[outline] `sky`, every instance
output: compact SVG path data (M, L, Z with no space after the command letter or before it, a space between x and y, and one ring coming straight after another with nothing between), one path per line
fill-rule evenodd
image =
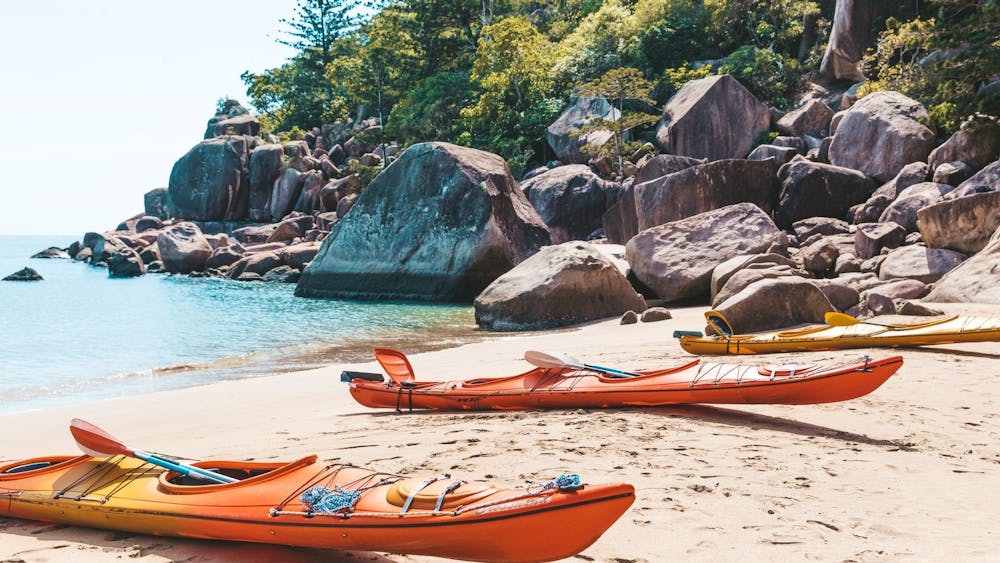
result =
M166 185L174 162L202 139L208 118L212 117L218 97L234 97L249 107L240 75L247 70L257 72L282 64L294 51L275 42L283 26L278 21L292 16L296 0L175 0L155 2L144 0L51 0L47 2L3 2L0 12L0 234L65 234L81 236L86 231L113 230L120 221L143 211L143 193Z

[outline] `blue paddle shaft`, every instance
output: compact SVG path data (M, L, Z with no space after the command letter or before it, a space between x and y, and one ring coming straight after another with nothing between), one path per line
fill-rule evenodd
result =
M142 460L174 471L186 476L197 476L203 479L219 483L233 483L238 481L237 479L196 467L190 465L178 463L163 459L149 453L138 451L133 452L134 457Z

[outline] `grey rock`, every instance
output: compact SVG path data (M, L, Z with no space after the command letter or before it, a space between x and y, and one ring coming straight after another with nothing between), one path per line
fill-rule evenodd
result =
M929 168L925 162L915 162L904 166L893 179L880 186L855 214L853 222L857 224L877 221L886 208L898 197L899 193L909 187L927 180Z
M644 303L612 261L587 242L568 242L560 245L548 246L493 281L475 300L476 323L485 330L500 331L537 330L569 325L619 315L629 310L643 310Z
M168 186L171 216L183 219L203 221L230 221L243 219L247 214L249 199L248 143L245 136L224 136L202 141L175 163L171 172Z
M973 168L963 161L955 161L940 164L934 171L932 182L947 184L954 186L958 185L969 178L973 175Z
M572 240L585 240L590 233L601 227L601 218L605 211L606 193L608 183L592 172L588 166L576 164L554 168L524 182L521 187L528 200L549 229L552 243L556 244Z
M943 164L958 161L964 161L974 173L1000 157L1000 125L993 119L985 122L972 122L966 123L944 143L933 150L928 157L928 163L931 169L936 172Z
M847 283L836 278L828 279L820 279L809 280L822 291L836 310L841 312L845 312L855 306L860 302L860 295L859 291Z
M1000 191L1000 160L988 165L965 181L958 185L956 189L948 194L947 199L958 198L981 193Z
M1000 225L1000 191L992 191L950 199L920 209L917 213L917 225L924 240L928 247L950 249L969 255L977 253L986 246L990 238Z
M766 212L770 211L776 190L774 175L777 167L773 161L753 161L738 159L725 159L695 166L635 186L634 195L638 226L641 230L734 204L744 202L752 203Z
M943 201L944 195L953 190L953 186L931 182L925 182L911 186L900 192L898 198L889 205L878 219L880 223L893 222L901 226L909 232L917 231L918 212L924 208Z
M889 253L879 269L879 276L880 280L903 279L913 279L928 284L933 283L963 262L967 258L963 254L945 249L933 249L918 245L900 247Z
M160 231L157 238L157 244L166 272L187 274L196 271L204 270L212 253L212 248L197 225L189 221L175 224Z
M634 311L631 310L624 312L619 323L622 325L636 324L638 321L638 314Z
M802 249L800 256L803 262L804 269L815 274L823 274L833 269L839 256L840 252L836 245L825 239L822 239Z
M548 230L520 190L503 159L497 155L445 143L423 143L411 146L365 188L351 211L334 225L314 261L304 270L295 294L314 297L419 299L464 301L470 300L501 275L549 242Z
M860 63L866 49L870 46L873 9L872 2L865 0L836 0L834 18L829 41L820 66L820 74L829 79L859 81L864 79Z
M731 158L745 158L753 147L754 140L769 129L771 118L769 110L731 75L717 75L687 82L667 103L657 131L656 142L663 151L672 154L712 160Z
M781 147L773 145L765 144L756 147L746 159L751 161L773 159L779 167L780 166L789 162L798 154L795 149L788 147Z
M776 224L784 228L791 227L793 223L808 218L820 216L839 218L844 217L851 206L864 201L871 195L873 186L865 176L856 170L802 160L797 160L782 166L777 173L781 188L774 215Z
M144 194L144 211L146 215L153 216L163 220L167 219L169 215L170 200L169 195L168 188L156 188Z
M32 259L70 259L71 257L67 252L57 247L49 247L31 256Z
M980 251L946 274L939 280L925 300L932 302L964 302L1000 304L1000 246L1000 229L998 229Z
M777 329L804 323L822 323L826 312L833 310L833 306L822 291L808 280L795 277L782 277L774 279L762 279L748 286L738 293L719 305L715 309L723 314L737 333L746 333Z
M145 274L145 266L143 261L135 250L125 247L112 254L107 260L109 277L116 278L122 278L137 277Z
M824 132L828 130L830 122L834 114L833 110L823 101L819 99L813 99L798 108L788 112L777 122L776 127L782 135L793 136L802 136L807 134L822 137Z
M583 127L591 123L597 118L618 119L620 113L604 98L577 97L573 99L570 104L562 113L559 118L546 129L545 137L560 161L569 164L586 164L591 156L581 152L580 147L586 144L599 141L600 132L596 131L580 136L576 135Z
M799 241L807 241L816 235L829 236L840 234L846 234L850 232L850 227L847 222L839 219L828 217L812 217L797 221L792 224L796 237Z
M5 277L4 277L2 281L42 281L43 277L35 270L29 267L24 268Z
M710 284L710 295L712 303L716 303L718 294L733 275L742 270L758 265L765 267L780 265L795 268L797 263L786 256L776 253L768 252L761 254L738 255L723 262L713 269Z
M829 153L830 161L834 165L854 169L883 182L891 180L906 164L925 160L934 146L935 133L920 122L928 118L928 113L921 104L897 92L886 91L870 94L860 100L840 115Z
M669 301L698 297L708 297L713 268L735 255L761 253L784 235L760 208L750 203L740 203L642 231L626 244L626 257L636 278L655 292L661 298Z
M268 205L270 212L271 220L278 221L292 211L301 193L306 176L295 168L288 166L275 182Z
M265 221L271 219L269 207L272 192L276 181L282 172L283 166L284 148L278 144L267 144L256 147L249 155L249 218L254 221Z
M671 312L667 309L663 307L651 307L642 312L641 321L645 323L652 322L656 322L664 320L668 320L672 318Z
M902 226L888 221L887 223L866 223L858 225L855 235L855 246L857 258L866 260L879 255L883 248L895 248L902 245L906 236L906 231Z
M643 157L637 164L637 171L635 177L636 184L642 183L652 180L695 166L706 163L705 159L700 159L668 154L661 154Z

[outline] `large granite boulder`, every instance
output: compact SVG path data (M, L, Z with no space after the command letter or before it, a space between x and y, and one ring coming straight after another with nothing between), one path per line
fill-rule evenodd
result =
M259 146L250 153L249 160L249 218L254 221L266 221L271 219L268 207L274 185L282 170L284 153L283 148L280 144L268 144Z
M294 167L287 167L275 182L268 205L271 220L278 221L293 210L301 192L306 179L305 175Z
M922 208L917 213L917 225L924 241L929 248L947 248L969 255L977 253L985 247L990 238L1000 225L1000 191L990 191L947 200Z
M976 254L940 278L924 301L931 302L969 302L995 304L1000 304L1000 246L1000 228L990 238L986 246Z
M284 218L281 222L277 223L274 229L263 242L269 243L280 242L288 242L304 236L306 232L313 228L315 224L315 220L312 216L297 212L293 212Z
M667 103L656 136L657 143L663 151L671 154L713 160L732 158L745 158L750 152L757 137L769 129L771 120L770 111L731 75L717 75L687 82Z
M309 213L315 210L320 210L321 206L321 202L320 195L325 183L325 179L321 171L317 170L310 170L303 175L302 186L293 210L304 213Z
M576 324L596 319L618 316L627 311L643 311L645 304L613 262L590 244L576 241L546 247L492 282L475 300L476 323L485 330L502 331L536 330Z
M184 274L204 270L212 253L212 247L196 224L189 222L181 222L166 228L159 232L156 243L159 249L164 268L167 272Z
M110 256L127 245L122 244L116 237L109 233L86 232L84 236L83 241L83 246L92 250L92 254L91 263L103 262Z
M928 284L933 283L963 262L967 257L963 254L945 249L928 248L922 245L912 245L898 248L889 253L880 266L878 275L880 280L905 279L913 279Z
M802 244L808 243L813 237L820 236L828 236L846 234L850 233L850 226L844 221L839 219L828 217L812 217L793 222L792 227L798 241Z
M946 141L931 152L927 161L932 171L936 171L942 164L957 161L965 162L973 171L977 171L1000 158L1000 125L995 122L979 123L973 122L965 124Z
M822 290L808 280L798 277L782 277L758 280L715 307L729 322L733 330L739 334L778 329L805 323L824 323L824 314L835 309Z
M773 245L786 239L767 214L752 203L740 203L641 231L626 244L626 258L636 278L660 297L669 301L691 298L705 298L709 295L712 273L717 266L735 255L763 253Z
M775 175L776 165L773 160L753 161L738 159L725 159L691 167L635 186L634 197L639 231L648 228L741 202L751 202L766 212L770 212L776 189Z
M879 222L894 222L904 228L909 232L917 232L917 222L919 210L943 201L945 195L956 188L950 185L931 182L924 182L912 186L900 192L898 198L889 205L879 218Z
M307 242L291 245L283 249L276 251L285 264L299 271L303 270L315 257L321 247L321 242Z
M783 135L800 137L806 135L821 137L828 129L835 112L821 99L812 99L800 107L788 112L777 121L776 128Z
M125 247L112 254L107 260L109 277L116 278L120 278L137 277L145 274L146 269L143 261L139 254L130 247Z
M261 276L274 269L284 265L284 261L278 253L274 251L268 251L249 254L233 264L228 273L229 277L233 279L238 279L245 274L254 274Z
M592 233L601 227L601 218L605 211L606 193L608 183L592 172L588 166L578 164L553 168L524 182L521 187L528 200L549 229L552 243L556 244L571 240L584 240Z
M168 188L156 188L144 194L144 209L145 215L157 217L162 220L169 218L169 195Z
M853 220L854 224L877 222L884 211L898 196L902 191L911 186L924 182L928 179L929 171L928 165L923 162L915 162L905 165L894 178L877 188L865 203L855 209Z
M169 180L170 214L177 218L202 221L231 221L243 219L247 213L249 198L248 144L247 138L239 136L223 136L200 142L174 164Z
M783 228L790 228L792 224L800 220L818 216L844 218L849 208L868 199L872 192L873 186L865 175L855 170L806 160L797 160L782 166L778 172L780 191L776 208L774 214L775 222Z
M795 276L804 277L807 273L787 265L773 265L756 264L734 273L711 299L711 304L714 308L738 293L748 286L762 279L775 279L781 277Z
M657 154L659 155L646 156L637 162L637 169L635 177L636 184L642 183L662 177L707 162L703 159L699 159L669 154Z
M472 301L486 286L549 242L549 232L518 186L504 160L495 154L445 143L420 143L407 149L369 184L346 216L336 222L317 255L302 274L295 294L313 297L379 298Z
M757 146L746 159L752 161L772 159L780 166L789 162L800 153L794 148L766 144Z
M829 159L831 164L857 170L882 182L890 180L906 165L913 162L926 160L935 143L935 133L921 122L928 119L928 113L922 104L897 92L885 91L868 95L834 118L835 131L829 150Z
M607 132L593 131L581 136L577 135L581 128L591 123L597 118L612 119L617 119L620 114L605 98L578 97L573 99L569 106L565 109L557 120L547 127L545 135L547 141L560 161L569 164L586 164L590 158L590 154L585 154L580 151L580 147L589 143L601 144L601 139L605 140L609 139Z
M862 81L864 77L860 65L863 56L871 41L871 27L873 12L873 3L869 0L836 0L834 18L829 41L821 63L820 74L826 78L838 80Z

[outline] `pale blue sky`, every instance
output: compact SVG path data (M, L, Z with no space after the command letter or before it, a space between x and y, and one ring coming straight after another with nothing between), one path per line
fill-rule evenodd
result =
M44 2L0 2L0 234L81 234L89 230L108 230L143 208L143 194L152 188L166 186L172 164L201 138L218 98L229 95L246 103L245 90L239 76L245 70L258 71L281 64L293 51L275 42L280 19L292 16L295 0L175 0L154 2L146 0L59 0Z

